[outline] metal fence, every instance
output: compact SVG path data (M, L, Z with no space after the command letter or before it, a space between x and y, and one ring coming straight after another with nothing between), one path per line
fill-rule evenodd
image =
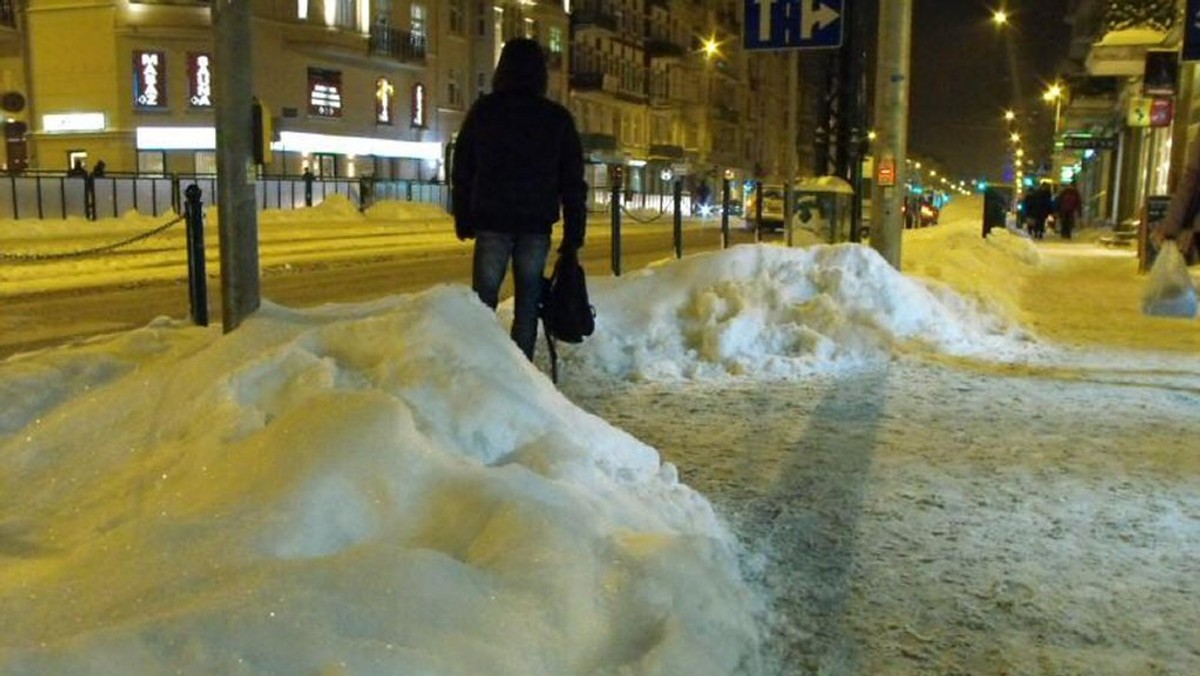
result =
M203 203L210 206L220 203L216 176L179 174L158 176L116 174L90 178L53 174L12 174L0 181L0 219L64 219L69 217L94 218L118 217L131 211L154 217L182 212L183 189L192 183L201 188ZM396 200L449 205L449 188L445 184L406 180L381 180L368 177L353 179L312 179L310 188L305 178L296 176L264 176L256 181L256 199L259 209L295 209L319 205L332 195L343 195L361 210L380 200Z

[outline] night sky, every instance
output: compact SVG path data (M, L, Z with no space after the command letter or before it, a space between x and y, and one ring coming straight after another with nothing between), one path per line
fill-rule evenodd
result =
M1002 179L1009 135L1002 114L1008 107L1025 114L1015 122L1027 146L1041 146L1038 159L1046 157L1052 133L1054 109L1040 98L1043 91L1065 65L1070 43L1070 26L1065 22L1068 0L1008 0L1004 4L1010 16L1008 27L999 28L991 21L992 11L1001 3L976 0L914 0L909 155L934 159L957 179L985 177L993 181Z

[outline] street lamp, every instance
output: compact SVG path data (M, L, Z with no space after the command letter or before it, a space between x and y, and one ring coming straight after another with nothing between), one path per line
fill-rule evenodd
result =
M1044 92L1042 97L1047 103L1052 102L1055 104L1054 129L1055 137L1059 132L1061 109L1061 102L1064 94L1063 89L1058 83L1054 83Z
M1011 122L1015 120L1016 115L1015 111L1009 109L1004 112L1004 118L1007 122Z
M720 43L713 37L709 37L704 40L702 47L706 59L710 59L719 54L719 47Z
M992 20L997 26L1005 26L1008 22L1008 15L1006 11L1002 9L993 11Z

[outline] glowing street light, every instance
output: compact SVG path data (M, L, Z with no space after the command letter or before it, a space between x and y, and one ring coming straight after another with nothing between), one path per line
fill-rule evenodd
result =
M1061 103L1064 93L1063 88L1057 83L1052 84L1054 85L1049 86L1042 96L1043 100L1048 103L1053 102L1055 106L1054 129L1054 133L1056 137L1059 132L1061 108Z
M719 54L719 47L720 43L713 37L709 37L704 40L702 47L702 49L705 55L706 59L710 59Z
M1004 112L1004 118L1007 122L1011 122L1015 120L1016 115L1015 111L1009 109Z
M1019 132L1012 132L1010 135L1010 141L1015 144L1020 142L1021 138Z
M992 20L998 27L1001 26L1007 25L1009 17L1006 11L1002 9L993 11Z

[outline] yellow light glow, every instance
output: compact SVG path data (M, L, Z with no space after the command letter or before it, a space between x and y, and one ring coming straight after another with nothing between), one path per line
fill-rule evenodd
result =
M1048 102L1053 101L1061 97L1063 92L1061 86L1058 84L1053 84L1047 89L1043 95L1043 99Z
M719 53L719 42L713 37L708 37L703 43L703 48L706 58L711 58Z
M995 24L999 26L1006 25L1009 18L1007 12L1002 9L996 10L993 14L992 19Z
M1011 122L1015 119L1016 115L1015 111L1010 109L1005 111L1004 115L1004 119Z
M1020 133L1014 132L1010 135L1010 140L1014 143L1019 143L1021 139L1021 138L1019 134Z

